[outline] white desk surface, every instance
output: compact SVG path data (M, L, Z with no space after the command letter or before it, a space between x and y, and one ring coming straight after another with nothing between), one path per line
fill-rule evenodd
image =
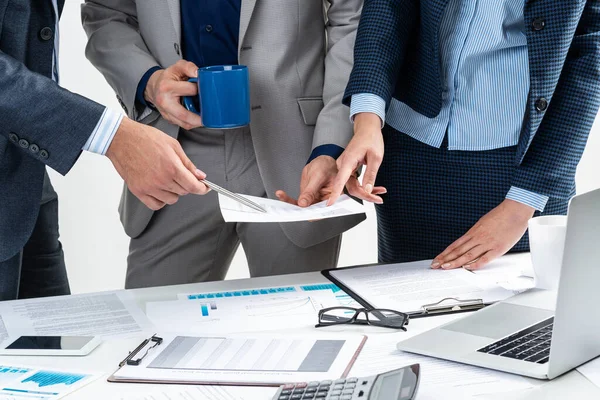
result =
M308 273L239 280L223 281L144 289L131 290L140 306L145 310L145 303L151 301L175 300L178 293L202 292L244 289L249 288L327 282L319 273ZM106 341L88 357L1 357L0 362L30 365L100 371L108 375L116 369L117 364L148 335L141 335L133 338ZM513 399L542 400L561 399L575 399L579 400L600 398L600 390L577 371L573 371L532 390L494 396L477 397L483 399L506 400ZM127 384L111 384L102 378L67 397L68 400L81 399L104 399L109 400L119 395L149 392L155 385ZM443 316L411 320L410 329L416 330L431 326L443 323L457 316ZM358 327L350 326L343 331L350 332L363 332L372 337L382 332L382 328ZM507 257L524 257L522 255Z

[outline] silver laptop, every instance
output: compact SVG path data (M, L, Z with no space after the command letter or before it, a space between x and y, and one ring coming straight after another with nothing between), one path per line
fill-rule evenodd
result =
M498 370L541 379L552 379L600 355L600 250L600 189L573 198L569 206L565 247L558 291L550 291L533 289L454 321L399 343L398 349L410 352Z

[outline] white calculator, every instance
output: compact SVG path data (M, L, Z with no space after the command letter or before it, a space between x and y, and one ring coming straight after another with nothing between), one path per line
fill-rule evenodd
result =
M415 398L419 382L420 370L419 363L409 366L377 375L361 378L348 378L329 381L287 384L280 387L273 400L411 400Z

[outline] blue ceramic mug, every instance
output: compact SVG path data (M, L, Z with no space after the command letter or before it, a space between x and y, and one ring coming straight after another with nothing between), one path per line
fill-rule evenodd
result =
M186 109L201 116L203 125L208 128L225 129L245 126L250 123L250 96L248 67L241 65L234 65L230 66L213 66L198 69L198 78L190 78L190 82L197 82L198 88L198 97L183 97L183 103Z

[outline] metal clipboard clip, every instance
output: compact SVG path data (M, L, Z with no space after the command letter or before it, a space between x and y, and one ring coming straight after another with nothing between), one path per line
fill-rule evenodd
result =
M437 314L467 311L471 311L478 310L486 306L482 299L465 299L463 300L456 298L449 297L451 298L445 298L435 303L423 305L422 310L425 314L429 315L433 315ZM445 303L449 301L453 301L455 303L449 304Z
M154 335L149 338L144 340L138 347L129 353L129 354L124 360L119 363L119 367L123 367L124 365L135 366L140 365L143 360L148 354L150 350L162 344L163 342L163 338ZM134 359L148 344L151 344L140 358Z

